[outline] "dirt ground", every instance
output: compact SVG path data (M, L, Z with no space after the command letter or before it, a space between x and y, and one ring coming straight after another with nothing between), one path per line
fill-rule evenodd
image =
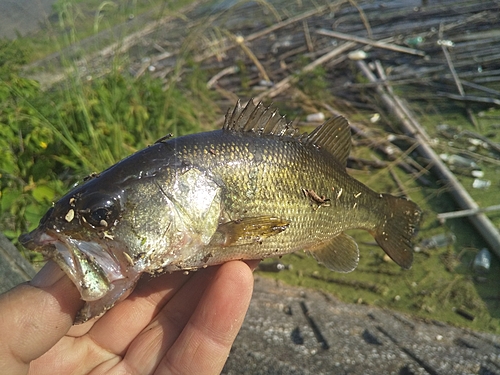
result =
M52 11L52 5L56 0L2 0L0 3L0 38L14 39L18 33L23 36L27 34L32 33L40 29L41 25L48 19Z
M223 372L227 375L246 374L286 375L313 374L397 374L401 375L420 374L444 375L469 374L491 375L500 374L500 336L475 332L432 321L423 321L392 311L364 305L343 303L331 295L308 289L288 286L268 278L256 276L255 288L251 304L242 328L233 347Z

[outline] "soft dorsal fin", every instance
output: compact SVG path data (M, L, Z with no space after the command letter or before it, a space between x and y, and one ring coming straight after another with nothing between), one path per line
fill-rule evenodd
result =
M223 127L224 130L229 130L245 132L252 132L261 135L293 136L298 132L296 128L292 127L290 123L286 122L285 117L280 115L277 109L265 106L261 101L255 106L252 98L244 108L239 100L234 108L228 110Z
M307 136L306 142L314 145L330 153L344 166L346 166L348 156L349 156L351 148L351 139L350 126L346 118L342 116L337 116L326 121Z

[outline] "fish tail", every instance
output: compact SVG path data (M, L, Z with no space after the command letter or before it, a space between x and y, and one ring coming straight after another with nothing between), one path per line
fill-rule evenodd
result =
M372 233L376 241L393 261L403 268L408 269L411 267L413 259L413 253L412 238L420 221L421 212L416 204L404 198L397 197L387 194L382 194L382 198L387 210L382 220Z

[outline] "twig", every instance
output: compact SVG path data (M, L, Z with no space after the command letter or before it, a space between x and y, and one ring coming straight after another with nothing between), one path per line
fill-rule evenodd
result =
M251 41L259 38L270 33L294 23L310 17L323 12L330 10L333 5L340 5L345 2L341 0L334 4L328 4L312 10L308 11L296 16L276 24L258 32L254 33L250 35L246 38L247 41Z
M470 95L459 95L442 92L437 92L437 95L440 96L447 97L453 100L463 101L467 102L471 102L486 103L491 104L500 105L500 100L498 99L486 97L482 97Z
M163 51L161 54L154 56L151 60L151 62L152 64L157 63L162 60L170 57L174 54L172 53L167 51Z
M392 168L389 166L388 168L391 175L391 176L396 183L400 192L406 196L408 196L406 189L403 184L402 182Z
M391 77L386 79L381 79L376 82L371 82L357 83L347 82L342 86L351 89L374 87L381 85L385 85L389 82L392 86L399 85L404 85L409 84L422 83L427 82L433 79L429 77L419 77L403 79L399 79L397 80Z
M342 33L323 29L321 29L316 31L318 34L359 43L369 45L375 47L386 49L398 52L421 56L426 56L425 52L420 50L409 48L393 44L384 42L376 41L370 39Z
M500 96L500 91L481 85L475 83L462 80L463 81L461 81L464 86L467 86L477 90L485 92L493 95Z
M352 155L348 157L348 160L353 163L356 163L357 165L366 166L373 168L379 169L388 167L389 163L383 161L377 158L373 160L365 159L356 157Z
M437 214L437 219L442 223L444 223L447 219L454 218L459 218L474 215L478 213L494 211L496 211L500 210L500 205L494 205L488 207L463 210L451 212L449 212Z
M355 0L349 0L350 4L354 7L356 8L360 15L360 17L366 29L368 37L373 39L373 35L371 27L367 17L363 10L357 3Z
M245 40L243 37L239 36L234 36L230 34L229 35L244 52L252 61L255 65L259 71L263 79L267 81L271 81L267 73L262 65L258 59L249 47L245 44Z
M296 55L301 54L307 51L307 47L303 45L300 45L300 46L296 48L285 52L279 55L279 59L280 61L284 61L288 58Z
M495 151L500 153L500 144L497 143L492 141L486 137L482 135L468 130L465 130L460 133L460 135L465 135L476 138L486 143Z
M134 75L134 79L135 77L136 79L143 75L144 73L148 68L151 64L150 62L146 62L148 63L143 63L138 70Z
M440 43L443 52L446 60L454 81L461 96L465 95L465 93L463 87L457 74L452 62L451 57L448 51L448 47L444 43ZM443 38L443 24L440 25L439 35L439 39L442 40Z
M263 0L256 0L256 2L260 4L263 7L267 8L274 16L278 22L280 22L282 21L281 17L276 9L270 2Z
M233 74L234 74L238 71L238 67L236 66L229 66L219 72L212 77L207 83L207 88L211 88L219 79L226 75Z
M451 145L446 145L443 149L448 150L446 151L452 154L462 154L471 158L477 160L491 164L496 166L500 166L500 161L499 159L495 157L491 157L483 155L470 151L467 149L450 146Z
M448 47L444 43L440 43L441 47L449 68L458 90L461 97L465 96L465 92L463 86L453 65L450 55L448 51ZM466 108L467 113L469 118L477 130L479 128L479 124L477 120L472 112L469 108ZM443 32L444 26L441 22L438 35L440 40L444 39L443 38Z
M315 51L314 50L313 44L312 42L310 33L307 21L305 20L303 20L303 26L305 39L308 51L311 52Z
M334 5L340 5L345 2L343 0L339 0L336 4L330 4L322 6L316 9L313 9L286 20L273 25L263 30L253 33L249 35L245 38L246 42L250 42L282 28L310 17L319 14L328 10ZM195 58L195 62L200 62L213 56L213 52L208 54L199 56L200 57ZM231 44L233 45L227 45L219 50L220 53L226 52L232 49L237 45Z
M408 74L388 77L374 82L358 83L346 82L342 87L351 88L359 88L374 87L380 85L384 85L389 82L392 85L390 86L412 84L417 83L421 84L429 82L434 79L431 77L423 77L420 72L415 72ZM471 88L488 93L493 95L500 96L500 91L492 89L488 87L471 82L466 81L462 79L461 82L463 86L471 87ZM438 77L445 80L453 79L448 75ZM413 78L398 78L405 76L411 75L418 75Z
M151 59L151 61L145 63L140 66L139 70L135 73L134 78L138 78L144 74L144 73L150 66L155 64L162 60L172 56L173 54L169 52L163 52L159 55L155 56Z
M320 57L304 67L300 72L307 72L341 54L355 46L355 42L348 42L339 46L333 50ZM285 78L279 82L269 90L263 92L254 98L258 101L264 98L272 98L276 96L290 87L293 81L297 79L295 75L290 75ZM345 56L342 57L345 59Z

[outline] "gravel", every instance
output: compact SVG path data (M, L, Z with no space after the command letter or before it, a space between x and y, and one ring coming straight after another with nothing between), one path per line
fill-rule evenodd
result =
M474 374L487 375L500 374L500 336L470 331L437 322L430 322L371 306L343 303L331 295L311 290L290 286L256 275L254 295L243 326L232 349L223 372L227 375L248 374L395 374L403 375L418 374Z

